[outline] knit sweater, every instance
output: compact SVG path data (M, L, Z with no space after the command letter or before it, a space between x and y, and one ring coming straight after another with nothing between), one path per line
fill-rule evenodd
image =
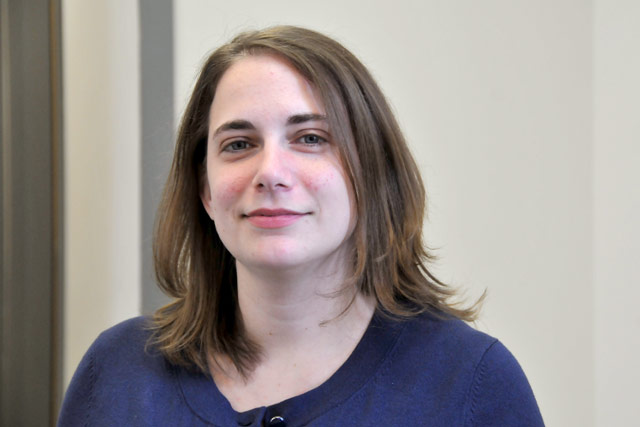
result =
M401 426L543 426L543 421L528 381L516 360L499 341L455 319L441 320L425 314L402 322L376 314L358 345L345 363L326 381L315 389L273 405L237 413L217 388L209 375L172 365L157 352L145 346L149 336L148 319L140 317L126 321L102 333L84 356L67 391L59 419L59 426L301 426L371 426L378 425Z

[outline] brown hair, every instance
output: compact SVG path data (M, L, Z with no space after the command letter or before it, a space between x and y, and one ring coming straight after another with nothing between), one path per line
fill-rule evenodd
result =
M324 104L333 139L337 141L344 166L352 184L357 212L354 239L353 273L346 284L376 298L379 311L400 317L408 317L424 311L470 320L474 319L478 305L463 309L449 301L456 292L438 280L426 266L433 258L422 242L422 229L425 210L425 191L418 169L386 99L368 71L354 55L334 40L311 30L288 26L281 26L243 33L213 52L204 64L181 122L173 162L157 217L154 242L155 268L160 287L175 300L155 313L153 342L171 363L196 367L207 373L207 354L223 354L229 357L241 374L247 375L258 360L259 348L246 337L237 305L235 260L222 243L200 200L200 182L206 154L209 110L220 78L233 62L247 55L264 53L275 54L286 60L317 89Z

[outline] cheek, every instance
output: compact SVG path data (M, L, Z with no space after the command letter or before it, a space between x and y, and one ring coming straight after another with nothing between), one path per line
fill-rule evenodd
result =
M309 168L303 179L304 185L313 193L317 196L329 202L333 205L339 204L342 206L333 206L333 208L339 208L353 211L354 203L354 199L350 185L347 179L341 171L334 167L324 168Z
M325 158L304 164L304 167L298 169L302 181L305 187L312 191L317 193L328 192L334 192L347 187L348 180L342 170L342 167L337 159L330 159Z
M232 209L234 203L240 196L247 184L248 180L247 178L236 176L225 176L212 180L211 190L212 188L212 199L213 205L212 207L214 212L227 211Z
M331 191L335 188L340 177L335 171L317 170L310 170L303 178L304 185L314 192L321 193L327 191Z

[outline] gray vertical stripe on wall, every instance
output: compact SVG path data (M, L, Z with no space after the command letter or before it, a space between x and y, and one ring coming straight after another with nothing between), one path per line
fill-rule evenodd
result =
M140 20L141 92L142 142L141 163L142 217L141 221L142 243L142 288L141 309L144 314L149 314L168 300L157 287L154 274L152 254L152 238L155 215L169 168L173 152L174 131L173 92L174 83L173 66L173 0L140 0Z

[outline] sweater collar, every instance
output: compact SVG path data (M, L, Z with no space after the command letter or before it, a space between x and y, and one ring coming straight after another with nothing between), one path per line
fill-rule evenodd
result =
M245 426L268 425L270 420L282 417L288 425L306 424L346 400L370 381L395 344L402 328L402 322L397 322L382 314L376 312L362 338L352 353L342 366L329 378L319 386L307 392L270 406L260 407L241 413L236 412L219 390L209 375L189 371L183 368L175 367L177 381L186 403L192 411L206 422L221 426L238 425Z

